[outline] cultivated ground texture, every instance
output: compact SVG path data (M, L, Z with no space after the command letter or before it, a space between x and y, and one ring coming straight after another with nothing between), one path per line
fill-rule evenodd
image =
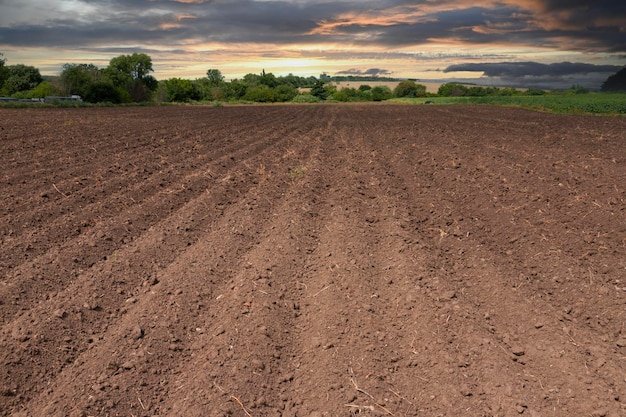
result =
M351 105L73 109L0 109L0 415L5 416L452 416L626 416L626 118L546 115L518 109L449 106Z

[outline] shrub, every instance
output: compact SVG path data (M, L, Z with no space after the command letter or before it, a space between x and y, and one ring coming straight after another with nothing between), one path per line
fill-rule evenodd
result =
M97 81L90 85L83 100L91 103L108 102L115 104L119 104L123 102L130 102L131 100L129 93L121 88L115 87L112 82L107 80L103 81Z
M299 94L292 99L292 102L297 103L317 103L321 101L318 97L314 96L309 93L301 93L303 94Z
M172 102L187 102L200 99L200 94L197 88L190 80L177 78L171 78L163 82L162 85L166 92L167 101Z
M253 87L248 88L242 99L255 102L275 102L276 98L275 91L271 88L262 84L260 84Z
M287 84L283 84L278 86L274 89L275 97L276 101L283 102L291 101L295 97L298 95L297 89L291 85Z
M424 97L426 93L426 87L423 85L419 85L414 82L409 80L405 80L400 82L393 90L393 96L397 98L407 97L408 98Z
M462 84L456 83L445 83L440 86L438 90L438 95L445 97L457 97L466 96L468 92L468 88Z
M372 95L372 100L375 101L382 101L390 99L393 95L391 90L389 87L385 86L377 86L373 88L372 89L371 91Z

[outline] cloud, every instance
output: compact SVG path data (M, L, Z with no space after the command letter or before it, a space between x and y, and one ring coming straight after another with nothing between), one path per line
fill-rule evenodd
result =
M318 55L320 60L347 60L334 68L355 68L361 71L379 65L391 68L411 62L423 63L441 61L437 66L444 67L452 62L537 59L523 57L530 51L545 55L551 52L587 54L589 59L602 59L613 64L626 53L626 2L569 0L350 0L337 1L321 0L52 0L44 3L39 0L0 0L0 52L10 50L22 54L30 50L72 51L74 56L81 54L86 61L119 51L155 51L152 55L155 62L176 56L177 61L205 60L216 56L220 59L254 59L254 54L260 51L259 59L280 57L288 53L290 59Z
M72 0L46 2L43 7L39 1L26 0L4 5L0 18L0 43L21 46L46 46L71 47L80 44L130 43L145 44L235 43L314 44L323 43L370 44L391 46L406 45L421 46L441 39L468 45L494 43L572 48L582 50L589 49L622 52L626 51L626 5L604 0L588 1L540 0L464 1L353 1L275 0L266 1L242 0Z
M498 63L469 63L453 65L448 66L443 73L467 71L472 72L481 72L486 76L512 77L535 76L562 76L595 73L614 73L623 67L612 65L597 65L585 63L578 63L564 62L548 64L544 64L536 62L500 62Z
M575 84L591 89L599 89L603 81L610 75L620 70L623 66L611 65L599 65L584 63L577 63L565 62L546 64L535 62L500 62L496 63L468 63L451 65L444 69L443 73L466 72L482 72L483 76L482 83L518 87L532 87L548 89L561 89L568 88Z
M377 77L384 76L388 76L393 75L391 71L385 69L375 68L370 68L366 70L360 70L356 68L352 68L347 70L339 71L335 74L340 75L365 76Z

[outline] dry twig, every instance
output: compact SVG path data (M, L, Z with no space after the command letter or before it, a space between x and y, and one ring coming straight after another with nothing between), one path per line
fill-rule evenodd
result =
M312 297L316 297L318 295L322 292L330 288L333 285L328 285L326 286L314 294Z
M383 406L377 403L375 403L375 407L376 406L383 410L383 411L389 415L394 416L396 415L392 413L392 412Z
M354 386L357 391L362 393L368 396L373 400L374 400L374 397L372 395L360 388L358 386L353 378L350 379L351 382Z
M58 187L53 183L52 184L55 190L63 196L63 197L68 198L68 195L67 195L60 191Z
M234 399L241 407L246 415L249 417L253 417L251 415L246 409L240 399L233 395L231 395L230 398Z

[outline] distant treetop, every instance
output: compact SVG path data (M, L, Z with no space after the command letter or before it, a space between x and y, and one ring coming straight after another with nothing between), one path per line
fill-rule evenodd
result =
M626 91L626 66L619 71L615 74L608 77L606 81L602 84L601 89L602 92L611 92Z

